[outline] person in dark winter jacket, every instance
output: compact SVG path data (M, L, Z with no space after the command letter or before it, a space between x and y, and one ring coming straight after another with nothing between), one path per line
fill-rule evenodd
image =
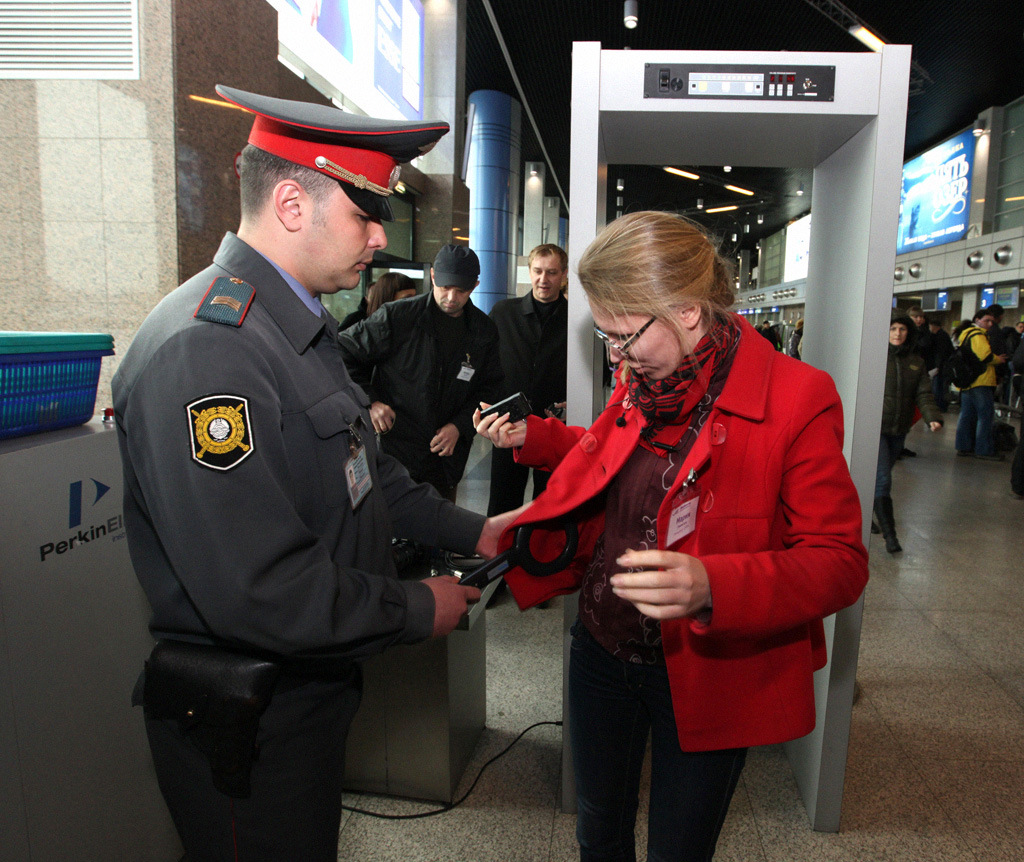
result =
M955 349L949 334L942 328L941 323L938 319L933 318L927 322L933 342L936 364L936 372L932 377L932 392L939 410L945 412L948 406L949 382L945 375L944 364Z
M473 412L481 401L492 403L500 399L503 377L500 363L497 328L490 318L473 304L469 296L478 283L479 263L476 253L464 246L446 245L439 252L431 269L432 292L382 305L375 314L339 334L339 348L353 380L362 387L370 400L370 416L385 452L399 460L415 480L430 483L445 497L454 502L457 486L463 474L473 438Z
M891 319L890 330L874 502L874 514L889 553L902 551L896 533L892 497L892 468L904 446L905 438L913 423L915 406L919 410L932 431L938 430L943 424L940 412L934 400L924 359L913 349L916 342L916 326L905 313L899 312Z
M343 319L340 325L340 330L344 330L374 314L384 303L415 296L417 291L414 282L408 276L398 272L388 272L383 275L368 288L366 296L361 300L358 308Z

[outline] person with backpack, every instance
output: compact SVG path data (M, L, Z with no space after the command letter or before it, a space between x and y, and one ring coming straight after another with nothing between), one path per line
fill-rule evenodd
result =
M996 384L996 366L1005 363L1007 356L1000 354L993 354L987 334L995 322L995 316L990 309L982 309L975 316L973 324L962 331L959 350L950 359L954 364L959 353L969 362L971 353L978 361L974 369L981 369L971 382L953 380L960 390L960 414L956 431L955 444L958 456L972 455L982 460L1001 461L1003 456L996 452L993 432L994 410L994 395Z
M888 352L874 502L874 514L889 553L902 551L896 532L892 496L892 468L904 447L905 438L913 423L916 406L933 433L943 426L942 418L931 391L931 382L925 361L916 350L916 327L906 312L894 312L890 325Z

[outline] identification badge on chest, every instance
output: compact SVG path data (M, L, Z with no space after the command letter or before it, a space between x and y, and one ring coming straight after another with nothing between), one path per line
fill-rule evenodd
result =
M457 379L460 381L466 382L470 381L475 373L475 370L470 363L468 353L466 360L461 363L460 369L457 375Z
M351 504L353 510L357 509L372 488L372 479L369 468L366 450L360 439L352 428L352 438L349 443L350 455L344 467L347 486Z
M696 480L696 473L691 470L690 474L683 486L673 498L667 532L666 547L671 547L691 534L696 526L696 520L700 495L700 487Z

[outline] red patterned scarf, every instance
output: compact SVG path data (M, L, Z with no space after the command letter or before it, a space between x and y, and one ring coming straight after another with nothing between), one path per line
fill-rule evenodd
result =
M644 440L651 440L666 426L683 424L706 391L710 381L723 356L727 355L740 335L737 321L731 316L726 323L714 322L707 333L700 339L692 354L685 357L681 366L666 378L655 381L648 380L631 370L627 386L629 404L637 407L646 421L643 433Z

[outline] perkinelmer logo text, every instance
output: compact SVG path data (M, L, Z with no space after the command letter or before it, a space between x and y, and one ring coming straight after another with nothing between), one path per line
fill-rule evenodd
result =
M44 563L51 554L61 555L107 535L112 535L123 530L123 516L119 514L103 522L85 527L81 527L83 506L83 481L69 483L68 514L68 529L76 531L65 538L45 543L39 547L40 559ZM90 479L95 491L90 507L95 505L111 488L95 479Z

